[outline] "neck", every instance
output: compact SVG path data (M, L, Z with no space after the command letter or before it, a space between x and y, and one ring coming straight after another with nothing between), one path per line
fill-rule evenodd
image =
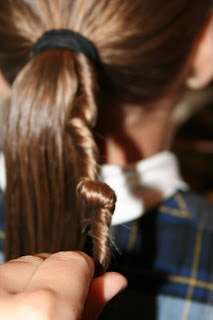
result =
M159 152L168 148L168 140L169 142L168 132L171 104L168 100L164 100L158 107L154 106L146 107L139 105L134 105L126 104L121 106L117 106L111 110L107 110L98 127L99 132L103 138L98 141L102 158L102 162L111 164L124 165L150 157Z

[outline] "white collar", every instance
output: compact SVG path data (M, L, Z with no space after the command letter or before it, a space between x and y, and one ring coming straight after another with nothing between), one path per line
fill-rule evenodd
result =
M178 190L184 190L189 189L187 185L182 179L180 175L178 163L174 154L168 151L164 151L147 159L139 161L139 162L122 167L108 164L102 166L100 175L101 179L113 188L117 196L117 200L115 212L112 219L112 225L122 224L140 217L148 209L154 206L166 198L170 197Z

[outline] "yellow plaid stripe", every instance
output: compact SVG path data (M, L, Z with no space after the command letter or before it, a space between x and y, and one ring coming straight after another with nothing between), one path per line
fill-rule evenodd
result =
M187 211L187 206L184 200L184 199L180 193L177 193L174 197L178 205L178 208L176 209L165 206L163 206L163 205L159 207L159 211L162 213L168 214L170 215L179 217L184 218L190 219L191 217L191 216L188 210Z
M195 278L191 277L187 277L175 275L166 274L162 273L158 273L154 271L137 268L131 269L127 266L124 266L122 269L127 272L133 272L138 275L144 275L144 276L157 278L163 280L172 282L184 285L186 285L199 288L213 291L213 283L208 282L204 281L201 281Z
M192 266L192 271L191 276L194 280L189 286L188 291L186 297L186 303L185 303L182 315L181 320L187 320L189 315L192 297L193 297L194 289L196 285L196 281L199 265L201 251L202 247L203 231L200 229L198 229L196 239L195 247L194 252L194 256Z
M5 232L4 231L0 231L0 239L5 239Z

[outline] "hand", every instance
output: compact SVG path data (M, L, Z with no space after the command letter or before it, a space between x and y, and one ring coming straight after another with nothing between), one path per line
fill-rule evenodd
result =
M97 318L106 303L114 296L127 286L127 281L122 275L115 273L107 273L100 277L93 279L94 271L94 263L92 258L81 252L69 251L71 252L61 252L54 254L43 254L35 256L26 256L0 265L0 319L9 320L73 320L81 319L88 320L98 319Z

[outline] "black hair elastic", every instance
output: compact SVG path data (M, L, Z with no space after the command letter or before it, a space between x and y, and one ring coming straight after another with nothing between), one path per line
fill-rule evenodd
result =
M95 46L94 47L93 43L86 38L80 34L72 31L70 30L62 29L60 30L53 30L45 32L37 41L33 47L32 52L34 56L35 56L41 53L46 50L55 48L59 48L68 49L75 52L80 52L87 56L88 58L94 62L98 61L98 53Z

